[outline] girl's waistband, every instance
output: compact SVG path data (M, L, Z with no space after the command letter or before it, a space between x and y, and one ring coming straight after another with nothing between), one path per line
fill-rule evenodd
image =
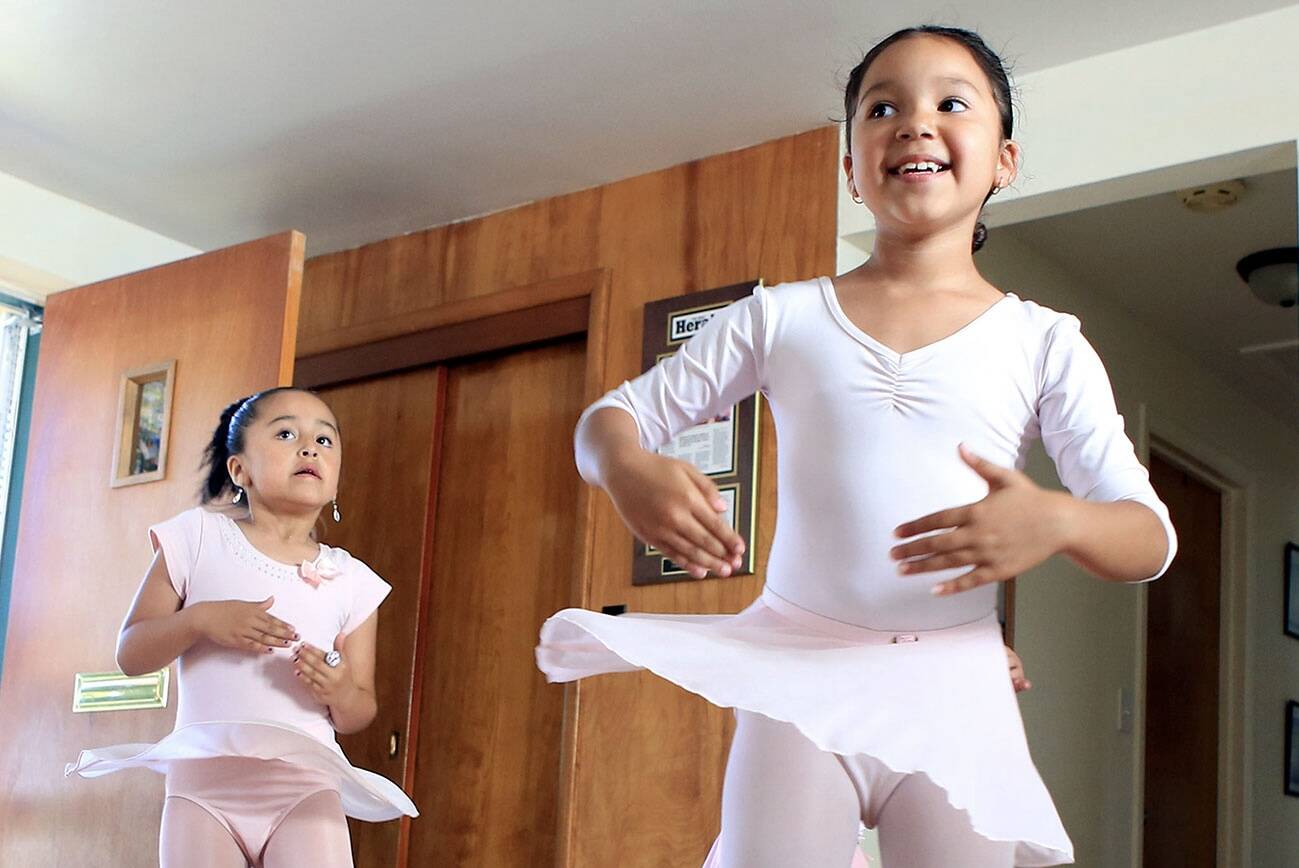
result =
M949 641L982 636L994 630L1000 637L1000 624L995 610L972 621L934 629L884 630L854 624L826 616L799 606L783 597L768 587L764 587L759 602L785 619L805 628L859 644L900 644L938 639Z

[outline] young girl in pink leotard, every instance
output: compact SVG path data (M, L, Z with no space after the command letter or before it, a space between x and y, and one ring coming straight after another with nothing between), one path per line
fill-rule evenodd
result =
M336 499L342 459L342 440L335 417L323 400L308 391L279 387L235 402L223 413L207 452L208 475L199 506L149 528L155 556L119 633L117 661L125 674L150 672L178 660L179 697L175 730L160 742L84 751L66 771L92 777L131 767L147 767L167 775L159 847L161 868L352 866L346 816L379 821L417 813L409 798L388 779L350 766L333 735L363 730L376 715L374 681L377 608L391 588L362 562L341 549L316 542L314 529L325 506L340 521Z

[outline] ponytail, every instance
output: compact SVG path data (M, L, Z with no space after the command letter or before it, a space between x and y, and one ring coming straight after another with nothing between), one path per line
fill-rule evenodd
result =
M227 470L227 461L230 455L228 444L232 420L235 414L249 398L244 398L229 405L222 412L217 426L205 451L201 467L207 471L205 480L200 491L200 502L206 504L218 499L228 490L234 487Z

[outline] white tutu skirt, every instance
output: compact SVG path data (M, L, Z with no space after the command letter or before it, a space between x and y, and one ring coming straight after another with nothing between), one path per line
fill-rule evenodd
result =
M537 652L538 666L553 683L605 673L646 669L722 707L738 708L792 724L822 750L844 756L868 755L898 773L922 772L945 791L950 805L966 814L972 830L989 840L1015 842L1017 866L1044 866L1073 863L1073 847L1030 756L995 613L967 625L902 634L916 641L893 641L901 634L878 631L836 621L800 608L768 590L751 606L735 616L629 614L609 616L581 609L565 609L544 622Z
M347 816L368 821L386 821L403 816L419 816L415 806L400 787L381 775L353 767L339 749L330 747L303 730L289 725L265 721L205 721L180 727L155 744L127 744L81 751L76 761L65 766L65 774L92 778L129 768L146 768L165 774L172 761L227 757L240 757L281 761L307 767L337 777L342 805Z

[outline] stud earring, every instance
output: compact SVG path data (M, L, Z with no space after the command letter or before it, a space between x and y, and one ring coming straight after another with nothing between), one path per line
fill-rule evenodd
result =
M336 499L332 503L333 507L332 514L333 520L337 523L341 523L341 515Z
M243 497L244 492L242 488L236 486L236 493L232 501L232 504L236 504L240 503Z

